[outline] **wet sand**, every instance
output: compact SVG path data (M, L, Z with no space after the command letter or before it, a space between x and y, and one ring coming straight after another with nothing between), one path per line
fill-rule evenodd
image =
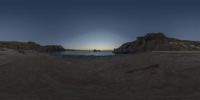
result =
M160 52L144 53L128 55L123 55L107 57L58 57L31 51L26 51L25 53L21 53L11 50L4 51L0 51L0 100L200 100L200 53L178 53Z

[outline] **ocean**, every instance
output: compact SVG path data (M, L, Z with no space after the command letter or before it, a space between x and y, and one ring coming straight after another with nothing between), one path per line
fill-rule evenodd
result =
M111 52L113 51L105 51L97 52L80 50L81 51L69 51L55 52L50 52L51 55L60 56L111 56L115 55Z

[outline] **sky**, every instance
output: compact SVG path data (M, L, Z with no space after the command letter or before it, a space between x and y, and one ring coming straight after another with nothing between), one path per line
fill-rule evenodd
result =
M175 37L180 39L195 40L200 40L200 0L0 0L0 41L33 41L45 45L52 44L61 45L66 48L71 49L111 49L119 47L123 43L135 40L139 36L152 32L162 32L166 35L170 37Z

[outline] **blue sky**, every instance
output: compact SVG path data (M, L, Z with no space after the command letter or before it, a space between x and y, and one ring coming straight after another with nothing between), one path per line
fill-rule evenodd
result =
M200 1L196 0L0 0L0 40L15 41L34 41L44 45L49 44L62 44L65 48L80 49L112 49L117 47L121 45L122 43L135 40L136 37L151 32L164 32L167 36L183 39L196 40L200 40Z

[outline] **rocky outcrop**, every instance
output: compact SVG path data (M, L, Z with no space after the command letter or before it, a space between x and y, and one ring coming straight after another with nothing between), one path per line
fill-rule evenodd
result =
M41 46L41 45L34 42L7 42L4 41L0 42L0 48L4 48L18 50L33 50L41 52L46 52L61 51L65 51L65 49L61 46L57 45L53 45Z
M101 50L94 49L93 52L101 52Z
M39 50L41 46L39 44L32 42L6 42L2 41L4 42L0 42L0 47L5 48L11 49L15 49L18 50L16 49L30 50Z
M43 46L41 50L43 52L47 52L60 51L65 51L65 50L62 46L58 45L46 45L48 46Z
M122 46L118 48L113 51L116 54L121 54L134 53L143 52L160 51L183 51L196 50L200 50L200 42L196 41L191 41L175 39L176 38L170 38L166 36L162 33L149 33L144 36L140 37L137 37L137 39L135 41L126 43L122 45Z

